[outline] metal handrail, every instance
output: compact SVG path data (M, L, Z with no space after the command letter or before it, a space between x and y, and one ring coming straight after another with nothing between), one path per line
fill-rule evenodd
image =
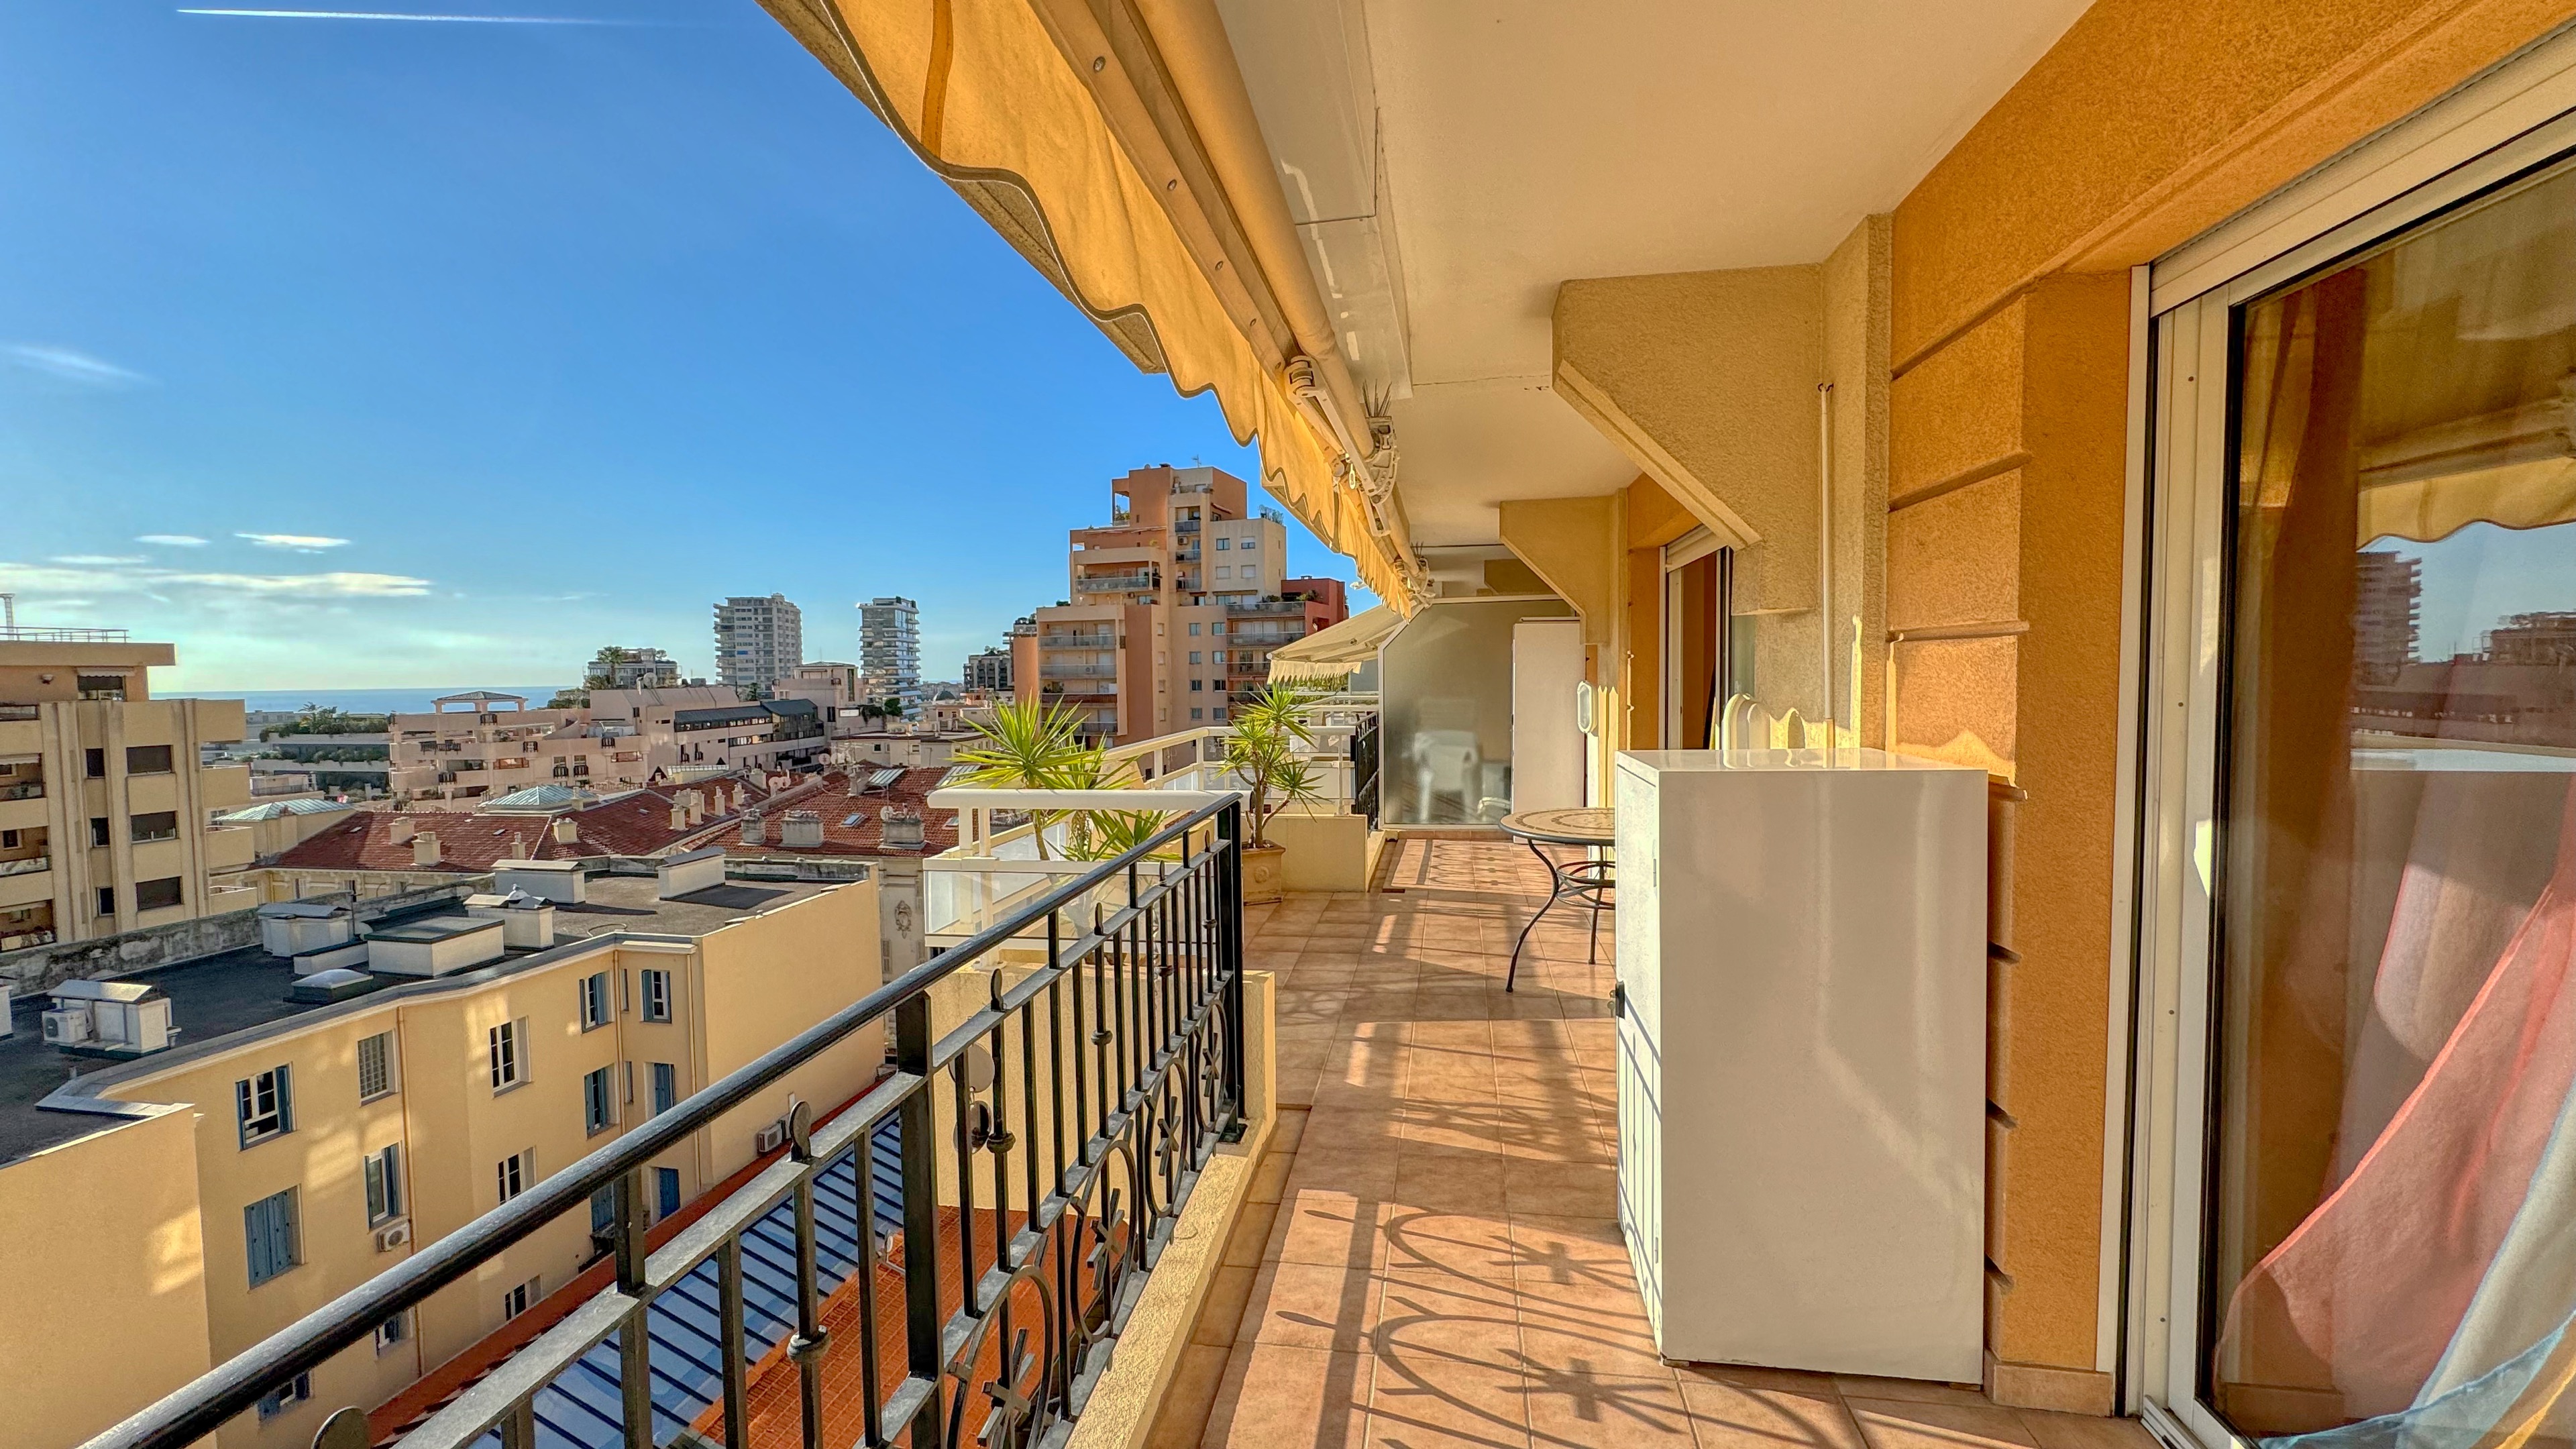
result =
M822 1402L814 1180L840 1157L866 1152L880 1122L898 1116L902 1159L903 1371L880 1397L873 1262L859 1264L867 1444L907 1431L913 1445L954 1444L976 1388L1033 1443L1055 1441L1107 1367L1139 1277L1150 1272L1214 1147L1238 1128L1243 1104L1241 802L1229 796L1183 815L1148 839L852 1003L593 1153L90 1440L83 1449L183 1449L561 1217L612 1191L614 1281L404 1435L406 1445L464 1446L497 1429L505 1449L534 1449L534 1397L591 1349L617 1337L628 1444L651 1443L651 1336L644 1328L652 1300L713 1260L726 1304L722 1404L728 1443L747 1443L741 1237L781 1203L794 1203L799 1301L791 1349L809 1414ZM657 1249L647 1247L645 1173L650 1163L840 1042L892 1015L895 1069L818 1132L804 1104L789 1117L790 1149ZM1008 987L996 970L986 1007L934 1039L931 988L1042 924L1048 962ZM953 1160L963 1304L941 1316L937 1118L930 1091L944 1072L957 1110ZM1046 1310L1046 1353L1030 1354L1008 1328L1031 1284ZM976 1153L990 1153L995 1240L978 1267ZM362 1411L348 1406L327 1417L314 1442L332 1447L370 1443ZM1067 922L1066 907L1123 881L1127 905ZM987 1051L989 1103L972 1102L969 1047ZM979 1353L998 1331L999 1378L975 1386ZM1180 858L1149 885L1140 878L1145 861L1178 846ZM1048 1128L1054 1148L1052 1190L1039 1188ZM1051 1078L1050 1120L1038 1112L1039 1071ZM1065 1283L1092 1291L1078 1302L1053 1290ZM1015 1173L1011 1150L1022 1136L1026 1161ZM1069 1063L1073 1086L1071 1118L1062 1088Z

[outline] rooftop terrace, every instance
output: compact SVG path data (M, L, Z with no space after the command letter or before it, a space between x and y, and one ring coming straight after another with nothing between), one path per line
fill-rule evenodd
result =
M251 946L120 977L156 986L170 999L180 1043L169 1051L112 1066L68 1055L42 1041L38 1018L47 998L34 995L11 1003L17 1031L0 1040L0 1164L99 1130L115 1119L89 1113L52 1110L37 1105L73 1078L73 1068L94 1085L163 1068L240 1034L311 1012L367 1010L387 995L443 991L546 964L555 950L614 933L697 937L831 889L833 882L731 881L672 900L657 899L658 879L650 875L593 875L588 881L586 903L557 905L553 949L513 949L499 962L431 980L386 979L389 985L350 1001L325 1005L289 1000L294 977L290 962ZM399 932L409 925L463 913L459 902L434 901L367 923L368 933Z

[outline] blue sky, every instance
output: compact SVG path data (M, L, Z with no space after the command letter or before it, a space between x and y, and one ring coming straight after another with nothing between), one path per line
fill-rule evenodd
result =
M601 643L659 645L696 673L710 668L709 604L723 594L781 592L804 606L808 657L854 657L857 598L896 592L922 601L925 672L944 679L1019 614L1062 595L1064 530L1105 518L1107 479L1137 464L1202 461L1252 476L1213 404L1138 372L749 0L574 0L381 6L420 13L545 15L621 24L488 24L211 16L129 0L0 6L0 508L0 586L17 592L21 624L118 625L179 646L160 691L387 686L566 677ZM1291 522L1291 569L1351 578L1350 566Z

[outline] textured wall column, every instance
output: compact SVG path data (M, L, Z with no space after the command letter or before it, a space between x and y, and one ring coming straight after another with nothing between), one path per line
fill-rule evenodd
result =
M1887 594L1895 663L1894 736L1902 750L1982 765L2020 787L2009 849L2000 861L1990 999L1989 1386L1999 1399L2045 1407L2107 1413L2112 1382L2098 1364L2104 1084L2110 961L2111 840L2116 769L2128 290L2126 274L2057 277L2040 283L1900 376L1894 385Z

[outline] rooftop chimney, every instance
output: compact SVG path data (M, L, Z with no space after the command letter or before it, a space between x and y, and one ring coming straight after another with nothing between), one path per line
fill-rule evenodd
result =
M686 824L691 827L700 824L704 816L704 799L698 791L693 789L682 792L679 799L685 810Z
M415 835L412 840L413 850L413 866L418 867L437 866L441 860L441 847L436 833L423 832Z
M397 844L406 843L413 839L417 823L408 818L398 816L390 822L389 833L390 842Z
M673 803L669 811L669 828L674 831L684 830L689 824L688 813L681 804Z
M743 817L741 829L741 840L744 845L758 845L764 843L764 821L760 812L752 811Z
M557 843L568 845L577 843L579 839L577 820L568 815L554 819L552 823L552 837Z
M923 818L918 811L899 807L887 807L880 813L883 826L882 838L885 846L892 849L918 850L924 846L924 831Z
M823 829L821 816L810 810L789 810L782 819L781 845L792 848L817 848L823 844Z

